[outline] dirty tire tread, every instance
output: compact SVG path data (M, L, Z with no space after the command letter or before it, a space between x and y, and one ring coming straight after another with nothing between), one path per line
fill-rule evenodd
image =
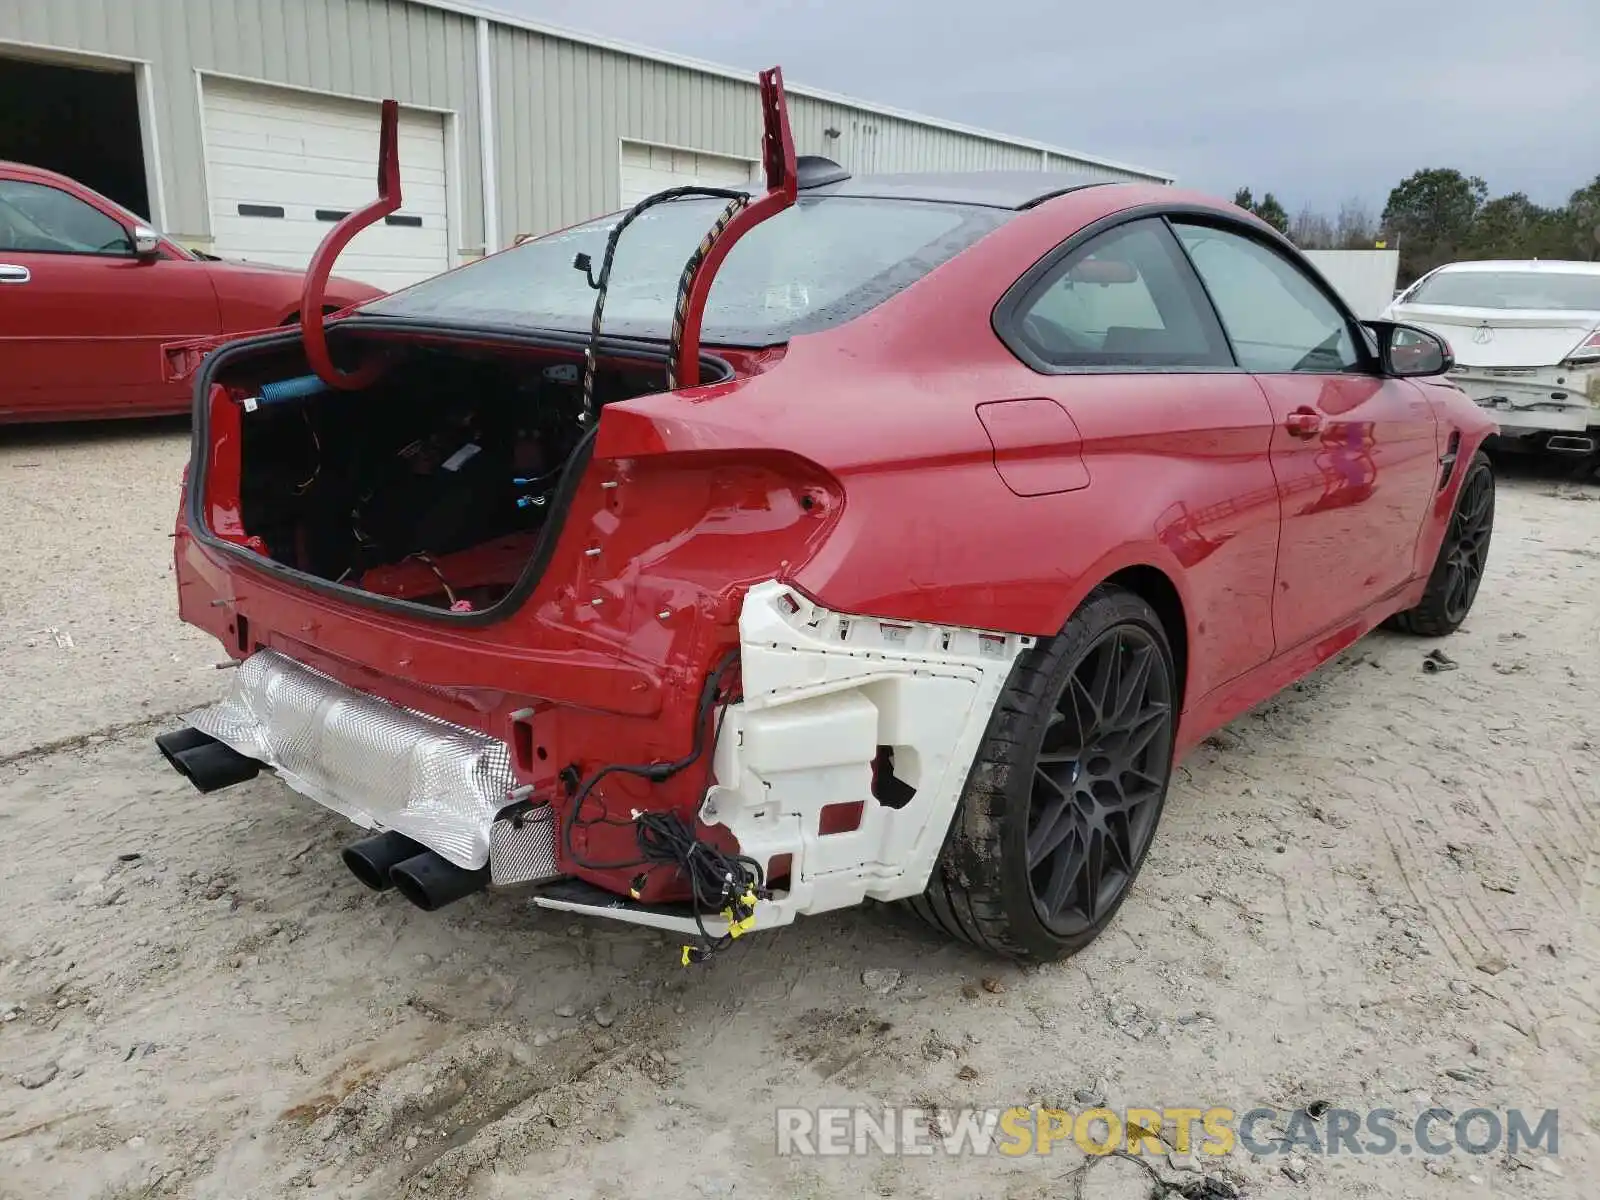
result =
M1451 623L1444 614L1446 579L1445 562L1449 549L1449 528L1448 524L1424 594L1415 607L1393 615L1384 624L1390 629L1413 636L1436 638L1452 635L1465 620L1465 614L1461 622ZM1492 471L1492 464L1487 454L1481 449L1474 454L1462 476L1457 495L1457 504L1465 491L1466 482L1480 467ZM1493 497L1491 496L1491 543ZM1450 522L1454 523L1455 511L1453 507Z
M1079 614L1104 606L1123 619L1138 619L1160 635L1172 669L1170 642L1157 614L1139 596L1114 585L1102 585L1089 594L1062 634L1042 640L1019 659L996 705L955 813L944 846L923 895L907 900L906 906L935 929L993 955L1023 961L1048 961L1065 955L1039 952L1037 945L1018 938L1001 881L1003 816L1008 776L1015 769L1032 772L1031 722L1041 707L1050 708L1057 700L1058 679L1069 656L1077 652L1082 635L1073 631ZM1119 900L1094 933L1114 917ZM1093 938L1093 934L1067 952L1072 953ZM975 862L989 869L972 869Z

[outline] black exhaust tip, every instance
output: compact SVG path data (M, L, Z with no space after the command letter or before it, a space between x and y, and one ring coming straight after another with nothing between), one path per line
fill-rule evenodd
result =
M183 753L214 742L214 739L196 729L187 726L179 730L158 736L155 740L159 751L172 767L183 774L183 768L176 757Z
M350 871L362 884L375 891L385 891L394 885L389 874L396 865L424 852L425 848L411 839L399 833L391 831L364 839L345 847L341 853L342 860Z
M259 774L262 764L257 760L241 754L219 741L193 728L185 729L156 738L158 749L173 767L204 794L253 779Z
M434 851L425 851L395 865L390 872L391 883L403 896L419 908L430 912L484 889L490 880L490 868L486 866L477 870L467 870L450 863Z

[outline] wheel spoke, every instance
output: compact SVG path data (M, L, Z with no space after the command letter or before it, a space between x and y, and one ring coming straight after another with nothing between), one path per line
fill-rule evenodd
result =
M1096 734L1100 724L1100 714L1088 686L1075 671L1069 682L1066 698L1072 706L1072 715L1079 731L1079 745L1087 744Z
M1087 848L1080 873L1083 915L1092 923L1097 919L1099 912L1099 894L1104 876L1107 834L1103 829L1094 829L1089 834Z
M1107 723L1112 729L1120 731L1138 712L1146 693L1155 657L1154 646L1144 646L1134 651L1135 658L1129 669L1125 670L1120 684L1113 713Z
M1030 871L1035 869L1048 857L1072 834L1074 825L1074 811L1070 800L1064 797L1047 804L1039 814L1027 838L1027 864Z
M1058 796L1064 800L1069 796L1069 788L1054 777L1040 765L1035 766L1035 779L1044 783Z
M1074 860L1077 856L1062 851L1054 856L1048 882L1038 897L1047 914L1054 916L1060 913L1069 899L1080 872Z
M1447 573L1447 583L1445 597L1445 611L1453 617L1462 611L1462 599L1466 590L1466 574L1459 563L1452 562Z
M1120 681L1122 637L1119 629L1096 653L1095 669L1087 690L1096 717L1095 728L1097 733L1111 716Z
M1151 704L1129 728L1128 736L1123 748L1123 755L1128 764L1138 763L1142 755L1156 736L1165 726L1170 707L1165 704Z

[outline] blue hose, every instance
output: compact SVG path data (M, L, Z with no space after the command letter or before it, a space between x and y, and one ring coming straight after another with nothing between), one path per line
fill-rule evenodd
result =
M282 403L311 397L329 390L327 385L317 376L313 374L294 378L266 383L261 386L257 402L263 405Z

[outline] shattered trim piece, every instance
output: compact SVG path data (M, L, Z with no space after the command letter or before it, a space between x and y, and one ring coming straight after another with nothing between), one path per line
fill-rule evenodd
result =
M464 869L476 870L488 862L492 826L513 784L509 750L504 742L352 689L275 651L266 648L244 659L233 673L230 692L221 702L184 716L185 723L276 770L287 785L360 826L401 832ZM549 856L554 857L553 825L545 823L550 835Z
M930 878L995 705L1018 657L1034 644L1032 636L859 616L829 611L779 582L767 582L749 589L740 616L743 701L727 707L715 757L715 781L700 810L704 823L723 825L737 838L741 852L764 864L790 855L789 889L757 907L757 929L788 923L797 915L853 906L868 898L887 901L921 894ZM858 824L825 834L825 811L860 804ZM875 767L892 760L895 795L874 796Z

